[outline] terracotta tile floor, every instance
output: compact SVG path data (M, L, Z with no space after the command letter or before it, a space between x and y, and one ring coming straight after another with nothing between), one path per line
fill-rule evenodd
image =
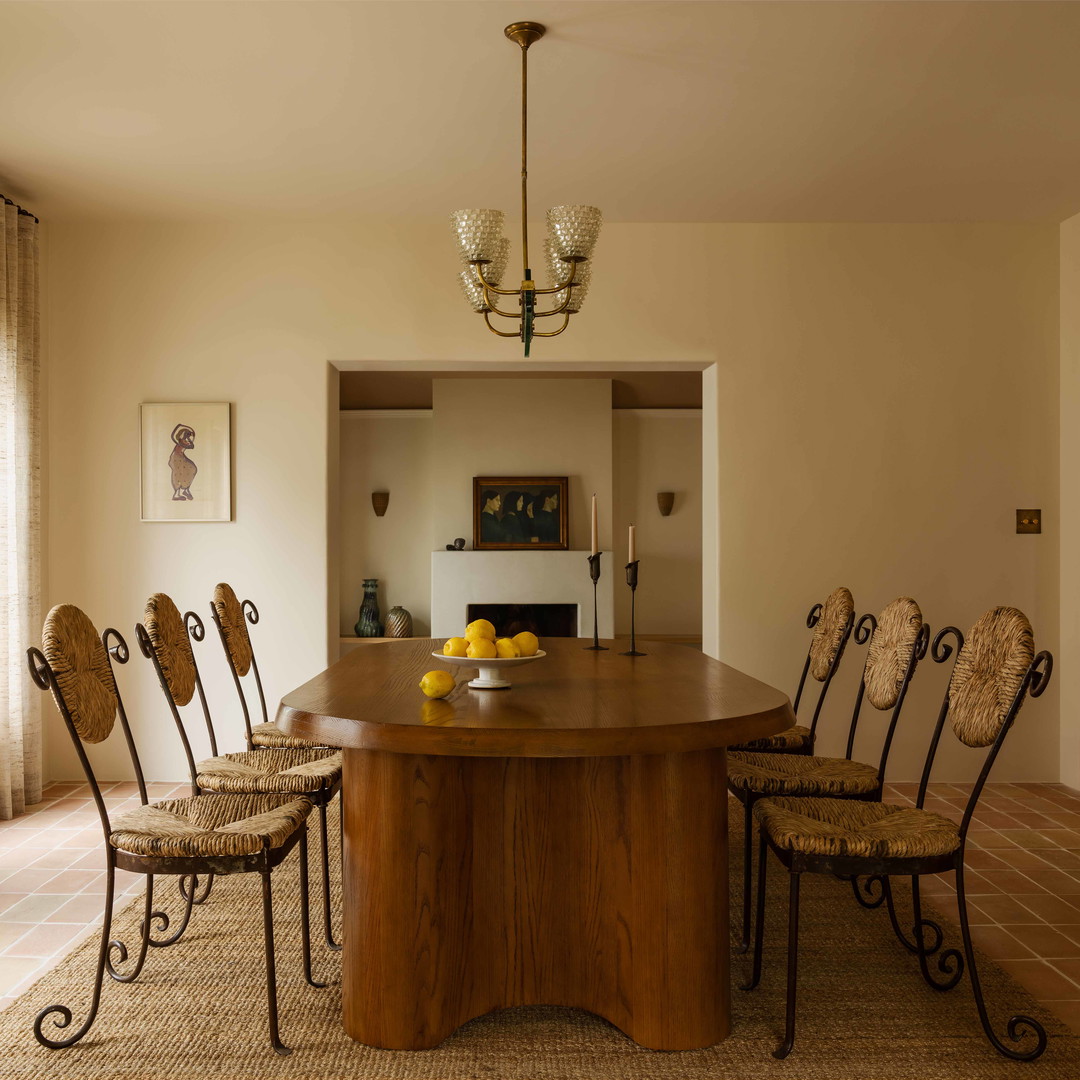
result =
M1037 999L1080 1032L1080 794L1059 784L988 784L969 835L967 874L971 923L976 943L1024 985ZM86 784L58 783L47 788L44 800L24 816L0 824L0 1008L5 1007L100 924L104 879L101 830ZM969 788L962 785L934 784L926 806L959 821ZM952 875L923 878L923 894L948 917L957 918ZM110 811L137 805L136 785L126 782L104 786L103 793ZM117 871L118 899L142 891L143 878ZM150 799L189 795L188 785L149 784ZM916 784L889 785L888 800L914 803Z
M105 881L102 830L87 784L57 783L45 789L43 801L15 820L0 822L0 1009L6 1006L100 925ZM139 805L135 783L103 784L102 792L110 813ZM117 902L143 890L144 878L117 870ZM148 784L150 799L190 795L189 785Z

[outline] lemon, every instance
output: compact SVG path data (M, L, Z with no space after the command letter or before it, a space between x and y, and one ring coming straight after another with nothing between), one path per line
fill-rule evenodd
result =
M420 681L419 686L423 693L430 698L444 698L454 689L456 684L452 675L446 671L434 670L426 673Z
M497 657L497 649L494 641L486 638L477 638L470 641L466 654L469 658L480 659L492 659Z
M468 641L462 637L451 637L445 643L442 650L444 655L459 657L465 657L468 644Z
M478 639L484 639L494 642L496 638L496 632L492 623L483 619L472 621L466 628L464 634L464 638L468 641L472 642Z
M515 636L512 640L519 650L520 656L526 657L535 655L539 648L539 641L536 635L527 631L523 631Z
M518 658L521 654L519 648L512 638L500 638L495 643L498 657L503 658Z

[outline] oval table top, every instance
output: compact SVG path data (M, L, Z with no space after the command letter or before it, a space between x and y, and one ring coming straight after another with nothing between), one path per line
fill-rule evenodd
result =
M282 699L275 722L288 733L328 745L413 754L506 757L577 757L687 752L731 745L777 733L796 722L789 700L782 692L686 646L647 642L647 655L627 657L616 651L627 643L608 641L609 652L585 649L586 638L546 638L541 645L548 655L534 663L510 669L512 688L497 690L470 689L462 669L451 671L459 684L446 699L426 699L417 685L425 672L442 667L431 651L440 650L445 639L411 638L362 645Z

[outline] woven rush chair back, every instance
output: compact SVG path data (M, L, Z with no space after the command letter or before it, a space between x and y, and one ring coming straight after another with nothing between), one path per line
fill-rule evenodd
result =
M996 607L987 611L971 628L966 638L956 627L946 627L933 639L932 652L935 662L944 663L954 650L944 639L952 635L959 649L932 738L919 788L916 805L922 808L946 720L950 721L954 735L969 748L990 748L964 811L959 832L963 843L979 798L999 751L1026 697L1038 697L1044 692L1053 671L1053 656L1046 650L1035 653L1033 632L1027 617L1015 607Z
M145 805L148 801L143 773L112 667L112 659L126 664L129 654L126 642L116 630L108 628L100 635L87 615L75 605L60 604L49 612L44 623L41 648L29 647L27 657L31 678L40 689L50 691L64 720L89 784L107 841L112 830L107 810L84 743L99 743L108 738L119 718L136 777L141 803Z
M239 601L232 587L226 583L219 583L215 588L211 604L211 612L219 634L241 704L249 749L253 746L251 713L241 680L250 673L254 674L263 724L269 721L261 678L247 628L248 621L253 625L259 622L259 612L251 600Z
M205 636L205 626L197 614L191 611L182 616L172 599L165 593L155 593L147 600L142 622L135 624L135 634L143 655L152 661L182 741L193 787L196 783L196 762L181 711L198 696L212 754L218 755L216 735L191 640L202 641Z
M930 627L924 622L920 606L910 597L899 597L884 608L876 618L871 614L864 614L858 621L853 632L856 644L869 644L849 730L845 758L852 760L855 738L864 699L880 712L891 711L879 762L879 780L883 781L888 758L899 717L904 704L908 687L918 664L926 655L930 642Z
M854 603L850 590L842 586L834 589L823 604L815 604L807 616L806 626L814 631L800 678L793 706L797 713L808 675L821 684L810 727L812 740L828 689L838 668L854 625Z

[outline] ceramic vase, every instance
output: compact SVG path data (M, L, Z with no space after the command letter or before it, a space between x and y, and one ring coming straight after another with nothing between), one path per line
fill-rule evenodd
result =
M363 598L359 613L359 618L354 628L357 637L383 637L383 629L378 618L380 614L377 593L378 579L363 579Z

